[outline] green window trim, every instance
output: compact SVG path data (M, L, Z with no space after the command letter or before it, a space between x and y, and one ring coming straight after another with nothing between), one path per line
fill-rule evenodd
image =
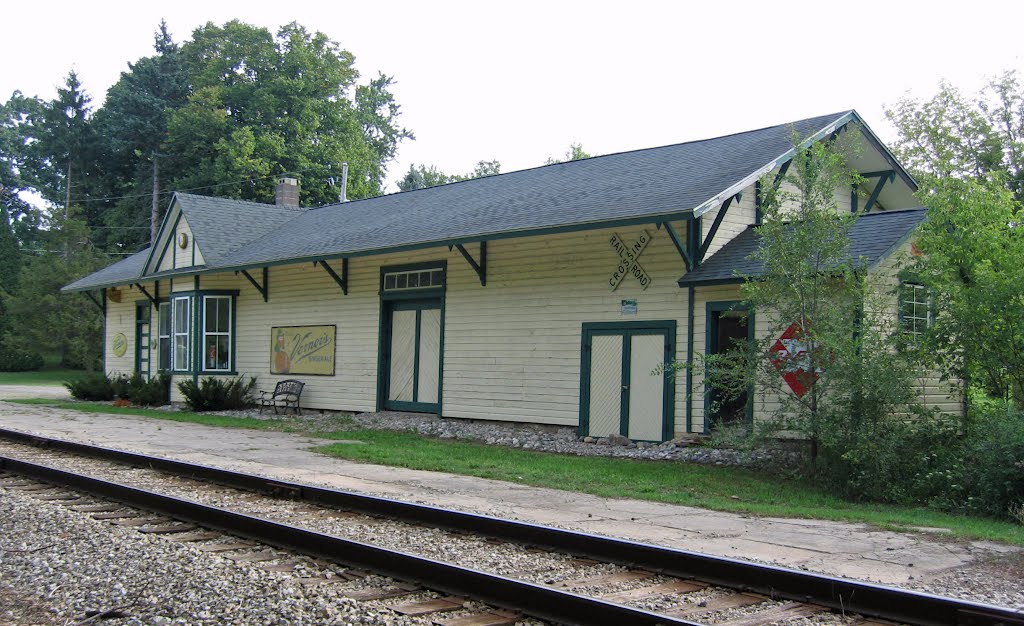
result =
M201 375L236 375L235 361L236 347L237 290L174 291L161 304L170 304L170 373L177 375L190 374L194 377ZM217 363L226 362L227 367L209 367L207 359L210 337L225 338L217 340ZM208 332L206 326L208 310L214 310L219 317L213 330ZM226 301L227 315L220 315L221 301ZM226 360L221 361L220 356L226 350ZM215 306L209 305L210 301L218 301Z
M717 329L717 314L728 312L745 312L747 316L747 341L753 343L756 339L756 322L754 310L742 301L734 300L727 301L707 301L705 307L705 337L704 352L705 356L718 353L718 351L711 352L710 348L715 344L714 335ZM713 391L705 374L703 384L703 433L710 433L712 427ZM744 418L746 428L753 428L754 414L755 389L751 385L747 390L747 399Z
M200 356L202 373L228 374L234 372L234 297L226 295L203 295L200 323L201 346L202 352Z
M192 371L192 359L191 324L192 316L192 296L172 296L171 301L171 355L172 373L188 373Z

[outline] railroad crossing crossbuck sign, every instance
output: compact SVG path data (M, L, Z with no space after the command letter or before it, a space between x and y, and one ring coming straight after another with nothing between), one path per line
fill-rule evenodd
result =
M644 229L631 246L627 246L617 233L611 235L609 240L610 246L619 254L619 261L608 282L614 292L627 274L632 276L638 281L644 290L650 285L651 279L647 273L638 263L638 258L650 242L651 236Z

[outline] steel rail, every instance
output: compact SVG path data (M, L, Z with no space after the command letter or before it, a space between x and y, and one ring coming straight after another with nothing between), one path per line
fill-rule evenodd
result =
M0 438L146 467L243 489L257 491L367 514L486 536L683 578L693 578L713 584L782 599L813 603L839 611L923 626L981 626L1003 624L1024 626L1023 611L774 566L533 524L400 501L257 476L157 457L39 436L0 428Z
M85 492L131 506L256 540L262 543L346 564L402 580L414 582L433 590L475 599L493 605L515 610L533 617L564 624L620 626L626 624L645 626L671 625L695 626L699 624L564 591L383 548L256 517L21 460L0 456L0 469L19 475Z

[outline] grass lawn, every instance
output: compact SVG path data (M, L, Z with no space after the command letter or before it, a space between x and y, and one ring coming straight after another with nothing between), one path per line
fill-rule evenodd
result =
M85 370L75 370L45 367L37 371L17 372L0 372L0 385L61 386L65 381L76 380L86 375Z
M349 428L339 419L337 431L303 433L333 439L358 440L370 445L332 444L317 448L320 453L354 461L424 470L433 470L610 497L628 497L759 516L808 518L866 523L893 530L911 530L915 527L947 528L956 538L994 540L1024 546L1024 526L997 520L953 515L927 509L847 502L812 484L746 469L671 462L568 456L458 441L430 439L414 433ZM300 432L295 422L285 419L267 420L134 408L116 408L104 403L75 403L46 400L18 401L92 412L119 413L217 426Z

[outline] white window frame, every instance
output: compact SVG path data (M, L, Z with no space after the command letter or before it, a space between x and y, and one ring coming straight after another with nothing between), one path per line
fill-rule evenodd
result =
M171 315L171 367L173 372L190 372L192 368L192 344L190 340L192 311L191 310L192 298L188 296L178 296L171 299L172 304ZM184 367L179 367L178 337L184 337L185 352L184 359ZM185 326L184 330L178 328L177 320L179 303L183 305L185 313Z
M158 360L157 367L158 371L171 371L173 368L173 361L171 352L172 340L171 330L173 323L173 307L170 301L159 302L157 307L158 329L157 333L158 337ZM164 322L162 315L165 309L167 313L166 325ZM167 368L161 367L166 355Z
M201 341L202 351L202 372L224 373L233 371L232 339L233 335L233 297L229 295L208 295L203 297L203 307ZM213 368L207 367L206 352L208 345L208 337L226 337L228 346L227 368ZM228 329L224 331L208 331L206 322L210 309L209 300L226 300L228 305Z
M441 267L430 267L421 269L388 271L383 274L382 289L386 292L396 292L426 289L439 288L445 286L445 269ZM415 279L416 285L408 286Z
M916 344L920 336L933 324L933 303L930 292L924 285L910 281L903 281L900 286L898 306L900 331L905 337L909 338L912 343ZM913 314L908 316L905 311L904 305L911 304L913 308Z

